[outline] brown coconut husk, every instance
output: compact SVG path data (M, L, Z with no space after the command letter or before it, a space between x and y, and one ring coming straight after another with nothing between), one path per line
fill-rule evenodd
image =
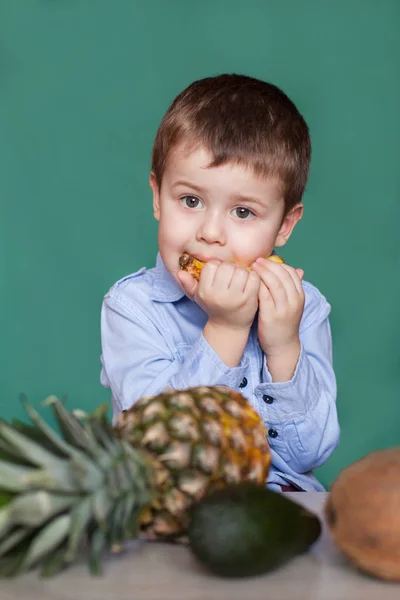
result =
M400 446L389 449L374 451L341 471L332 486L325 508L325 519L334 542L351 563L363 571L375 577L392 581L400 581Z

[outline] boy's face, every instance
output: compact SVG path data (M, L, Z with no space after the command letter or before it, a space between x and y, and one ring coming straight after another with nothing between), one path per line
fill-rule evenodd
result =
M278 181L273 178L257 178L251 169L229 163L217 167L207 168L213 157L201 146L187 154L183 144L171 151L159 190L153 174L150 175L150 184L153 191L153 202L154 216L159 222L158 242L160 254L167 269L179 283L176 274L179 269L179 258L184 251L203 261L215 258L248 267L259 257L268 257L275 246L283 246L302 215L303 205L298 203L283 220L284 202Z

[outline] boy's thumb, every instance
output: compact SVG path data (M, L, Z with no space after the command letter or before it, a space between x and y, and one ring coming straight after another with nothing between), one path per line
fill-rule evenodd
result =
M192 300L197 290L198 283L188 272L182 271L177 271L177 277L186 295Z

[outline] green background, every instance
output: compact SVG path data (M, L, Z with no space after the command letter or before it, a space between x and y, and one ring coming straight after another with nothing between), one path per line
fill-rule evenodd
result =
M160 119L175 95L193 80L223 72L245 73L278 84L294 100L310 125L313 143L311 175L305 197L305 215L282 254L287 261L305 269L305 277L324 293L332 305L331 319L338 386L338 408L342 431L341 444L316 475L328 486L342 468L373 449L400 444L399 350L400 346L399 224L399 47L400 3L396 0L277 1L97 0L0 0L0 87L1 327L0 415L6 418L24 415L17 396L23 390L35 405L50 393L69 395L69 406L89 409L110 396L99 384L100 362L99 314L103 294L119 278L143 266L152 267L155 261L157 224L152 215L148 175L152 143Z

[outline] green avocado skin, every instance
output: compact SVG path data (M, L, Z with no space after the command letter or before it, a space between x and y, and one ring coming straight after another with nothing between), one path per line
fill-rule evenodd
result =
M272 571L292 558L307 551L317 540L321 533L321 522L317 516L282 494L269 490L263 486L251 483L241 483L228 486L210 493L193 507L188 529L189 547L198 560L211 571L220 576L234 578L256 576Z

